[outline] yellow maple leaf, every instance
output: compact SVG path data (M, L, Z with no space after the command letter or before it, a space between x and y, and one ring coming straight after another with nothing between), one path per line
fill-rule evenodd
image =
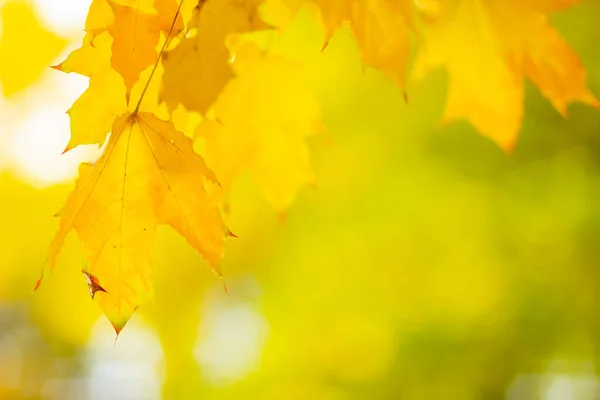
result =
M364 64L376 68L402 88L406 89L406 69L410 50L409 29L413 26L412 17L412 0L367 0L367 1L354 1L351 17L351 28L357 41Z
M134 85L138 80L142 71L154 64L158 56L157 47L162 33L166 35L176 35L183 27L183 21L178 13L179 7L175 0L94 0L91 5L86 22L86 30L93 43L96 36L107 31L113 38L111 49L112 54L111 65L123 78L125 84L127 100Z
M114 120L127 109L126 100L126 91L122 77L110 66L111 50L113 40L107 31L93 38L88 33L83 41L82 47L72 52L66 60L55 68L67 73L73 72L89 77L89 86L68 111L70 117L71 137L66 147L65 152L82 144L103 144Z
M178 9L177 3L173 0L155 0L156 14L146 14L140 9L111 3L115 18L113 24L109 26L108 30L115 40L112 47L112 66L123 76L128 94L138 79L141 72L154 63L158 56L156 49L160 36L160 32L169 33L167 32L177 33L184 27L180 16L173 22Z
M182 27L182 21L178 13L177 3L172 0L145 0L140 2L131 0L94 0L90 6L86 23L86 35L80 48L72 52L66 60L55 68L67 73L74 72L91 78L89 86L68 111L71 122L71 138L65 152L82 144L102 144L106 137L115 118L126 110L130 95L142 71L154 64L158 56L157 48L161 30L172 37L174 32Z
M279 55L262 53L254 43L245 43L236 50L234 66L236 76L225 88L214 105L215 118L205 120L198 126L197 135L205 141L205 157L210 167L214 169L223 187L226 191L241 171L248 170L269 203L278 211L282 211L290 204L300 185L313 183L314 178L310 163L308 149L304 139L315 133L319 123L319 106L304 81L301 66Z
M443 122L459 119L466 119L480 132L488 136L505 149L512 149L522 122L523 111L523 78L528 77L564 117L569 102L578 101L598 107L597 100L587 87L585 69L577 56L557 30L549 24L546 13L565 8L576 3L576 0L537 0L530 2L507 2L496 0L455 0L449 1L429 0L420 3L427 25L425 32L426 41L416 61L415 76L420 78L432 68L443 67L447 70L449 77L448 97Z
M239 0L235 1L227 0L200 0L192 13L192 17L187 26L188 33L174 49L165 53L163 57L164 72L162 89L160 95L161 100L165 102L171 111L181 104L189 110L204 113L233 75L229 61L229 52L225 44L225 40L229 34L246 32L267 27L259 18L258 7L264 0Z
M126 112L115 121L106 151L96 164L82 164L75 189L60 212L60 228L53 240L41 279L53 269L64 240L72 228L76 231L83 246L87 266L84 270L92 293L118 333L122 329L137 307L152 295L152 250L157 224L168 224L178 231L203 257L218 275L217 265L222 257L224 240L228 233L217 206L204 188L211 182L216 182L213 172L206 166L202 157L194 152L191 140L176 130L171 122L161 120L150 113Z
M39 78L53 58L58 56L67 43L64 39L59 37L42 26L30 3L19 1L11 1L1 6L2 33L0 37L0 82L5 96L10 96L24 89Z
M410 48L409 34L411 30L415 31L413 19L413 0L271 0L269 3L270 9L277 9L279 20L282 20L279 2L283 1L293 14L299 10L302 5L309 1L318 7L325 32L325 47L339 28L348 24L356 40L364 65L377 69L403 89L406 89L406 71Z

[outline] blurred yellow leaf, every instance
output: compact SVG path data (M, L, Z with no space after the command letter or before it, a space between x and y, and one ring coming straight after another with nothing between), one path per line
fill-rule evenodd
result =
M227 190L242 170L249 170L266 199L277 211L282 211L289 205L300 185L312 183L314 178L309 159L309 154L305 139L316 132L319 122L319 106L304 81L301 66L281 56L265 54L253 43L243 43L235 52L234 68L237 76L225 88L214 106L215 118L204 120L197 130L198 137L205 139L207 164L215 171L223 187Z
M164 74L163 79L163 86L160 97L172 111L181 103L189 110L204 113L233 75L229 61L229 52L225 44L225 40L230 33L240 33L267 27L259 18L257 9L263 0L246 0L242 1L216 0L207 1L200 0L194 10L192 17L187 26L188 33L174 49L165 53L163 57Z
M12 0L0 7L2 23L2 29L0 39L0 83L5 96L10 96L24 89L39 78L52 60L60 53L67 43L64 39L59 37L42 26L31 4L26 1Z
M406 69L410 48L409 35L409 28L413 26L412 13L413 2L409 0L312 0L320 7L325 28L327 42L343 23L348 22L356 40L364 63L368 66L378 69L385 75L404 89L406 85Z
M427 25L424 34L426 39L416 63L415 74L419 78L432 68L445 67L449 76L449 86L444 121L466 119L479 131L492 139L505 149L512 149L520 128L523 114L523 80L525 76L533 81L561 114L566 115L567 103L578 101L598 107L598 102L586 85L586 71L577 56L564 39L550 24L546 13L567 7L578 2L573 0L538 0L534 2L509 2L493 0L458 0L446 1L430 0L419 3Z
M416 31L413 19L413 1L409 0L270 0L265 4L264 13L278 25L287 26L291 23L291 17L284 12L282 5L283 2L291 14L295 14L303 5L316 5L320 11L321 18L325 33L325 47L330 40L341 26L348 25L353 34L360 51L364 65L377 69L403 89L406 89L406 75L408 58L410 50L409 31Z

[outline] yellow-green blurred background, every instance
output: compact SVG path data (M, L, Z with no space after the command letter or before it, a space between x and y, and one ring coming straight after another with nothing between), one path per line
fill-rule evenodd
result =
M228 296L197 254L170 229L161 229L155 252L155 302L140 309L115 342L112 328L88 295L77 236L71 235L51 279L35 295L31 293L58 222L52 217L70 192L78 161L98 154L94 147L59 156L70 134L66 111L86 86L87 79L49 69L79 44L89 0L1 0L0 83L4 95L0 99L0 399L538 399L551 400L596 399L600 396L600 111L576 104L565 121L528 82L524 123L514 152L509 156L464 122L438 127L448 82L442 70L409 87L409 103L405 104L401 90L373 69L364 70L349 30L340 30L323 53L311 49L323 40L319 24L305 11L297 18L281 50L305 62L310 82L321 104L326 133L310 140L312 161L317 178L316 188L303 188L283 220L264 202L250 178L242 175L231 193L228 225L240 238L228 240L223 269L229 292ZM587 67L591 91L600 97L600 4L589 2L552 17Z

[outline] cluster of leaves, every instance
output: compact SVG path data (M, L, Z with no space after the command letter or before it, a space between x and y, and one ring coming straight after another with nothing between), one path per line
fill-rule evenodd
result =
M324 47L339 28L347 24L355 37L365 66L376 68L406 91L411 43L419 43L413 73L417 79L433 68L445 67L450 81L444 120L465 119L508 151L514 144L523 114L523 78L528 77L563 115L572 100L598 106L596 98L586 88L586 72L575 53L548 21L548 13L575 5L578 0L535 0L520 3L497 0L431 0L415 2L406 0L138 0L93 0L86 22L84 42L57 69L89 76L89 87L70 108L71 138L65 152L81 144L103 144L110 131L103 156L94 164L83 164L75 189L60 212L60 230L54 238L41 280L55 266L60 249L70 229L75 229L84 248L86 263L84 270L92 293L118 333L152 291L152 249L158 224L173 226L217 273L226 237L233 236L224 223L218 206L240 172L248 170L271 205L280 212L290 204L299 186L314 181L305 139L320 129L318 102L304 84L302 66L278 54L270 53L244 38L243 33L265 30L283 31L302 6L319 14L325 30Z

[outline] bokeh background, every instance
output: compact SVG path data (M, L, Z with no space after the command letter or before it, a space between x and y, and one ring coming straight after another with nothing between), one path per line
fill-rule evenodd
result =
M76 235L71 234L52 277L36 294L31 293L58 222L53 217L71 190L78 163L99 156L94 145L60 155L70 135L66 111L87 85L87 79L49 69L80 44L89 0L0 0L0 395L0 399L498 399L588 400L600 398L600 111L576 104L565 121L528 82L523 128L513 154L506 154L464 122L439 127L448 79L442 70L410 85L408 105L399 89L376 71L362 68L355 43L347 29L340 30L323 53L308 50L322 41L323 31L311 14L302 12L288 34L287 51L305 61L310 83L321 104L326 132L309 141L317 186L302 189L284 218L271 210L247 175L235 183L229 202L228 224L240 239L229 239L223 269L229 292L228 296L197 254L170 229L161 228L155 252L155 301L139 310L116 341L113 329L90 298L81 267L82 258ZM586 2L552 18L588 68L590 90L600 97L600 3Z

